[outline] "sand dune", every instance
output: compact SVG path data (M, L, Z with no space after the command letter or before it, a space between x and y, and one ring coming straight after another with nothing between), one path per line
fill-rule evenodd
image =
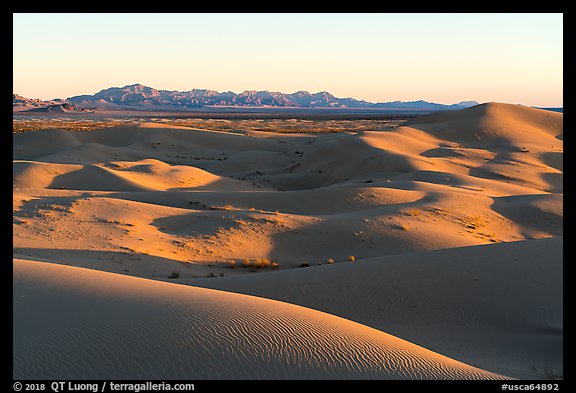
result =
M385 333L332 315L280 302L230 293L176 285L32 261L14 260L14 362L13 375L15 379L41 378L52 379L280 379L292 378L337 379L344 378L367 379L499 379L503 377L461 363ZM50 327L39 331L39 325Z
M252 131L222 132L148 123L89 131L44 130L13 134L13 245L15 258L67 265L163 281L176 281L283 300L359 322L485 370L519 378L545 378L562 372L560 345L562 324L557 291L561 286L561 238L563 234L563 114L508 104L491 103L456 111L439 112L415 118L400 126L370 131L302 135ZM349 370L317 375L324 378L363 376L388 378L421 376L371 369L355 374ZM278 263L277 269L253 267L255 259ZM525 294L531 286L540 288L540 297ZM440 375L421 371L422 378ZM517 288L514 297L506 288ZM246 370L245 377L258 377ZM294 269L304 264L313 268ZM525 263L520 270L515 261Z
M432 135L440 139L480 146L501 146L518 147L518 145L531 145L545 149L549 147L540 143L545 140L553 143L556 138L563 134L563 114L556 112L517 105L498 103L487 103L457 111L444 111L418 117L407 122L407 126L416 128Z
M13 167L13 183L16 188L53 188L75 190L110 191L143 191L166 190L211 189L244 190L254 190L254 187L239 181L216 176L198 168L178 165L172 166L157 160L148 159L133 162L115 161L100 165L94 164L81 165L69 164L54 164L38 161L15 161Z
M544 370L549 369L562 376L562 336L563 328L562 305L562 238L551 238L493 245L450 249L385 257L243 277L226 277L219 279L181 279L176 282L258 296L287 302L342 316L419 344L435 351L484 369L518 378L542 378Z

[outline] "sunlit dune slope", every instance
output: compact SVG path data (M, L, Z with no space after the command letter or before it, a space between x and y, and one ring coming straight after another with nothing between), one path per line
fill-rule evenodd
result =
M285 303L237 294L171 284L58 265L14 259L14 378L75 379L230 379L338 378L371 379L497 379L502 377L464 364L374 329L332 315Z

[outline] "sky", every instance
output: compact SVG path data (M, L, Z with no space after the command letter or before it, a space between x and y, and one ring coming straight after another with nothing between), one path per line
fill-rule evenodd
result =
M349 97L375 102L423 100L449 104L467 100L504 102L543 107L563 107L563 14L517 14L363 14L359 13L233 14L34 14L13 14L13 92L29 98L52 99L95 93L103 89L139 83L158 89L184 91L199 88L221 91L267 90L288 93L303 90L311 92L327 91L338 97Z

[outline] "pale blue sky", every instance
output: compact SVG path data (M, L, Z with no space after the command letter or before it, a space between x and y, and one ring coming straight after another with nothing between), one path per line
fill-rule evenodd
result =
M176 90L203 88L222 91L266 90L288 92L307 90L311 92L328 91L339 97L351 97L376 102L422 99L435 102L450 103L466 100L510 102L538 106L563 106L563 14L14 14L13 65L14 92L28 97L47 99L94 93L106 87L140 83L159 89Z

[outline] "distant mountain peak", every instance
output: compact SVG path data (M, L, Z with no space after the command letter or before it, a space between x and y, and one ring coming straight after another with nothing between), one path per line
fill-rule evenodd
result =
M458 103L454 105L456 105L464 107L469 107L479 105L480 103L476 101L462 101Z

